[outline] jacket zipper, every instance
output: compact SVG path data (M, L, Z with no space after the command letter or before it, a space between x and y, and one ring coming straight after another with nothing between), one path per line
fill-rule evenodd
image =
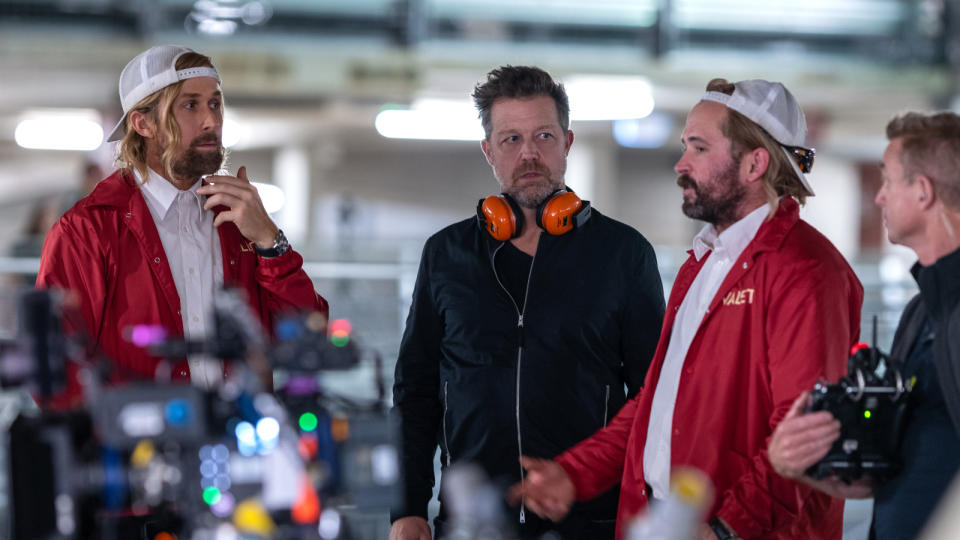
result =
M502 244L495 249L491 262L497 282L506 293L513 303L518 316L518 320L517 327L520 334L520 343L517 354L516 399L516 405L515 409L517 432L518 452L521 457L523 455L520 419L520 378L522 358L522 354L524 347L523 324L524 314L526 309L532 275L536 254L532 257L527 279L526 289L524 293L524 307L522 312L513 297L502 283L497 273L494 261L497 254L504 244ZM519 515L519 523L525 524L525 501L521 499ZM518 464L521 484L522 489L524 482L523 466Z
M608 407L609 403L610 391L610 386L609 384L605 386L605 398L604 403L603 422L602 427L605 428L607 424Z
M446 452L446 466L449 467L451 463L451 456L447 433L447 416L449 408L448 405L448 381L444 381L444 406L442 423L443 435L443 440Z

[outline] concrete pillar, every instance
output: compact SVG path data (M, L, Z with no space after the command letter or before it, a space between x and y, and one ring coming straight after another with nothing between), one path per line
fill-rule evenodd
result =
M831 240L841 253L850 261L859 253L859 243L861 200L859 174L856 163L846 160L835 159L828 155L818 155L813 171L807 178L817 196L808 198L805 206L801 211L801 217L810 223Z
M615 217L620 213L618 202L619 191L615 144L609 140L597 137L576 138L567 160L566 182L582 199L590 200L592 205L608 216Z
M305 148L301 146L292 145L277 149L274 160L272 177L275 184L283 190L285 197L285 203L282 209L276 215L277 224L284 232L288 239L293 245L304 244L307 239L308 231L311 194L310 181L309 155Z

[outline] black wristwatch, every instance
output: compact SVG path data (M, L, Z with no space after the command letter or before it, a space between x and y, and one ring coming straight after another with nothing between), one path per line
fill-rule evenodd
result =
M281 256L291 249L289 243L282 230L278 229L273 246L269 248L263 249L254 244L254 250L260 257L271 258Z
M715 517L709 520L708 524L719 540L735 540L741 538L732 532L719 518Z

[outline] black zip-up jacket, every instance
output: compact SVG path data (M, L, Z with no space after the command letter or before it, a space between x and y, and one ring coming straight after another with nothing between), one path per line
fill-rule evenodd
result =
M652 247L639 232L594 210L590 219L581 227L561 236L541 235L529 274L525 301L515 301L501 284L494 267L502 246L471 218L447 227L431 237L425 245L396 367L393 412L402 424L402 459L406 504L394 510L392 517L420 516L425 518L434 480L433 456L440 445L442 468L463 461L480 464L496 485L504 488L521 481L520 454L551 459L604 426L626 402L625 385L631 398L640 389L659 337L665 306L662 285ZM616 512L618 486L601 498L575 506L559 531L572 538L585 522L609 521L611 533ZM550 526L522 507L508 510L508 520L522 524L521 536L536 536ZM445 515L441 496L440 526Z

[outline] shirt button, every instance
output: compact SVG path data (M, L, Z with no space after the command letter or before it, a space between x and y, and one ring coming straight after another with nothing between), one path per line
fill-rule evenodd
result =
M744 270L748 268L748 263L746 262L744 262L742 266Z
M198 322L199 320L200 319L196 316L193 316L192 319L194 322Z
M235 260L231 260L230 263L230 265L235 265Z
M189 272L191 275L195 273L195 271L193 267L190 267L189 270Z
M188 232L188 228L185 226L184 228L183 226L183 231L186 232Z
M155 263L160 263L160 259L159 257L155 257L153 261Z
M675 436L679 436L679 429L674 429L673 433L674 435Z

